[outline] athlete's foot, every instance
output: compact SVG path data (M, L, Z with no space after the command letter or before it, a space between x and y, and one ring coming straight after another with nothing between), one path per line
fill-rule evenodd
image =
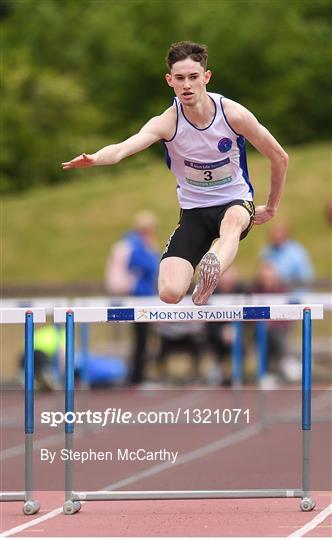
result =
M220 275L220 264L218 256L212 252L207 252L203 257L200 263L198 280L192 295L192 299L195 305L202 305L206 304L210 296L213 292L217 285L219 281Z

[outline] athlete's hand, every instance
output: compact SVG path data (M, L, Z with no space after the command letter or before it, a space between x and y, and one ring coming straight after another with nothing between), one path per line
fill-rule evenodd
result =
M273 218L276 213L276 211L270 207L266 206L267 205L263 205L259 206L256 206L255 211L255 215L254 224L256 225L260 225L265 223Z
M90 167L94 165L96 165L96 159L94 154L87 154L83 153L83 154L71 160L72 161L62 163L62 169L81 168Z

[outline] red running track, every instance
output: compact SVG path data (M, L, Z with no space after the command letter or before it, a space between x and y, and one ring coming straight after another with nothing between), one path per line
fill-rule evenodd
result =
M302 536L330 537L332 524L331 514L332 510L332 493L318 492L313 494L317 504L314 511L306 513L299 511L299 501L295 499L270 499L230 500L140 501L91 502L83 504L81 512L72 516L66 516L60 513L53 516L52 511L57 508L61 512L61 494L43 492L39 496L43 509L37 517L26 517L22 515L22 507L20 503L3 503L3 517L2 530L11 536L36 537L100 537L104 536L133 537L137 536L144 537L189 537L193 536L218 537L287 537L299 530L312 521L331 504L330 515ZM25 529L19 530L20 525ZM18 526L18 530L12 529Z
M1 503L1 529L4 536L42 537L90 537L113 536L127 537L138 536L148 537L161 536L172 537L176 536L237 537L287 537L292 535L330 537L331 533L332 493L327 491L313 492L313 497L317 504L314 511L306 513L299 510L299 499L195 500L161 501L156 500L142 501L103 501L83 503L81 512L72 516L62 515L63 493L56 491L43 491L35 494L42 506L39 515L29 517L22 515L22 503ZM198 459L189 459L175 468L176 473L171 482L170 470L166 469L146 476L142 485L129 479L137 472L135 468L126 470L128 481L121 479L121 474L111 480L124 483L119 489L172 489L173 480L183 481L191 479L196 487L195 477L199 475L199 465L209 465L205 470L205 480L212 481L220 467L221 461L226 469L236 462L239 468L243 454L255 456L256 449L264 443L269 457L276 443L273 433L264 431L252 437L237 441L217 452L205 453ZM277 479L282 477L282 460L287 460L290 468L299 468L299 456L295 453L281 454L282 458L279 464L270 463L272 487L279 487L275 483ZM13 455L3 462L10 471L17 471L22 478L22 455ZM203 447L208 441L201 442L197 434L186 439L187 446L183 450L187 454L193 449ZM331 461L322 452L323 473L328 474ZM12 432L5 445L15 445L16 439ZM155 465L140 464L140 472L153 468ZM80 438L82 446L89 435L83 434ZM290 426L286 426L288 437L292 436ZM238 486L234 488L253 488L253 485ZM246 483L251 478L248 470L246 477ZM215 434L213 429L209 436L213 439ZM99 442L103 446L103 433ZM55 481L50 474L49 482ZM321 431L318 425L317 435ZM95 438L94 445L100 439ZM137 394L133 401L137 400Z

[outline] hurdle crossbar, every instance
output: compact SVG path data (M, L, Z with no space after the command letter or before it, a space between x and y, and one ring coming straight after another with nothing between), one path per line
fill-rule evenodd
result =
M310 496L311 398L311 319L323 319L323 305L304 305L252 306L180 306L89 308L54 308L54 319L56 323L66 322L66 371L65 392L66 400L65 407L66 413L73 413L75 388L74 377L75 342L75 322L121 322L190 321L204 320L209 322L218 321L257 321L276 320L281 321L302 320L302 489L275 489L195 491L191 490L181 491L121 491L73 492L73 471L71 459L66 461L65 478L65 501L63 509L65 514L73 514L81 509L80 500L122 500L155 499L236 498L275 498L292 497L301 498L300 508L304 511L311 511L315 505ZM74 423L65 422L66 448L71 450L73 446Z
M25 435L25 470L24 491L20 492L0 492L0 501L24 501L23 512L27 515L32 515L39 511L40 506L39 502L33 499L33 448L34 426L34 323L46 323L46 313L44 308L0 308L0 324L25 324L25 419L24 423Z
M80 492L73 492L72 496L74 501L112 500L169 500L192 499L233 499L247 498L247 499L260 497L263 498L285 498L289 497L294 498L300 498L304 496L304 491L301 489L273 489L259 490L193 490L163 491L102 491Z
M26 320L26 312L33 314L33 323L46 323L46 313L44 308L35 307L33 308L18 308L0 308L0 324L25 324Z
M179 322L204 321L208 322L237 321L283 320L287 321L303 319L303 311L306 307L311 310L311 319L323 319L323 305L319 304L306 305L302 304L275 305L267 306L251 305L245 306L235 305L218 307L214 306L161 306L105 307L59 307L54 309L54 323L65 323L67 313L72 312L76 323L91 322L139 322L144 323L181 321Z

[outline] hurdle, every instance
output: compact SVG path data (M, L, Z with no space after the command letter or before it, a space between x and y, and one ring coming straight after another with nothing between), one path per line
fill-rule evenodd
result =
M25 433L25 470L24 491L20 492L0 492L0 501L4 502L17 501L24 501L23 510L24 514L28 515L32 515L38 512L40 508L40 503L33 498L33 455L34 421L34 323L46 323L46 314L44 308L34 308L30 309L24 308L0 308L0 324L25 324L25 419L24 423Z
M143 323L169 321L193 321L202 320L210 322L235 321L264 321L268 320L289 321L302 320L302 484L302 488L276 489L224 490L151 491L102 491L77 492L73 491L73 466L71 460L67 460L65 466L65 502L62 509L65 514L74 514L80 510L82 501L105 500L158 500L191 499L291 498L301 498L300 507L301 511L311 511L315 506L310 493L311 435L311 359L312 319L323 319L323 305L287 304L289 305L235 305L218 307L214 306L156 306L114 307L110 308L100 307L54 308L54 323L66 323L66 358L65 405L66 413L74 413L74 397L75 393L74 376L74 363L75 323L120 322L139 322ZM74 423L65 422L66 449L72 450L73 446Z

